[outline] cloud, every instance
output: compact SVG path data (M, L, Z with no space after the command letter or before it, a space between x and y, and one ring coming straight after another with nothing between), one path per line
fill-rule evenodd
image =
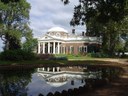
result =
M73 15L73 10L74 6L78 4L78 0L71 0L71 3L67 4L69 5L65 5L60 1L62 0L44 0L46 1L42 0L26 0L31 4L30 17L30 23L31 21L30 25L33 30L34 36L40 36L47 32L48 29L55 26L59 26L64 28L68 30L69 32L72 28L69 23L70 23L70 21ZM75 30L82 31L80 30L85 30L84 27L79 26L75 28L77 29Z

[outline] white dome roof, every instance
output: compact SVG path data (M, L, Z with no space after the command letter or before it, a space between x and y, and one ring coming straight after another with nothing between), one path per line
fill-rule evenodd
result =
M53 27L49 29L48 32L64 32L68 33L68 31L63 28L59 27Z
M68 81L64 82L47 82L47 84L48 84L55 87L59 87L66 84L67 82Z

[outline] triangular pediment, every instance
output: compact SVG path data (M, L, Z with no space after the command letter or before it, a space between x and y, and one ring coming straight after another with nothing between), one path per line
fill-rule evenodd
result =
M40 40L47 41L51 41L49 40L53 41L51 40L63 41L63 39L52 36L45 34L44 36L39 39Z

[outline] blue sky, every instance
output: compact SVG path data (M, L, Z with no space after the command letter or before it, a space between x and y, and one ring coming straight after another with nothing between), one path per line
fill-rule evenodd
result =
M33 30L34 36L36 37L37 35L37 37L42 35L47 32L48 29L52 27L59 26L64 28L69 31L72 31L70 30L74 27L71 27L69 23L72 18L74 9L73 9L75 5L77 5L79 3L78 0L70 0L70 3L68 5L64 5L61 1L62 0L26 0L31 4L30 19L30 25ZM79 31L83 31L84 29L84 27L79 26L75 28L77 29L75 30Z
M70 3L68 5L64 5L61 1L62 0L26 0L31 4L30 17L30 26L33 31L34 37L40 37L47 32L47 30L51 28L51 27L55 27L57 26L62 27L69 31L70 33L73 27L69 25L69 23L72 18L73 14L73 10L74 6L78 4L78 0L70 0ZM85 27L83 26L79 26L75 27L75 28L78 33L84 31L85 31ZM0 40L0 52L2 49L2 44Z

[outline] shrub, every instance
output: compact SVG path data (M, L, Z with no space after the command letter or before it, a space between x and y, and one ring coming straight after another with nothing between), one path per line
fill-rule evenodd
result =
M99 53L88 53L87 56L89 57L102 58L108 58L110 56L108 55L103 53L97 52Z
M54 55L52 54L38 54L37 57L38 59L43 60L47 60L51 58L54 58Z
M69 59L65 56L56 56L58 57L52 57L48 59L50 60L67 60Z
M15 61L28 60L32 60L36 58L35 54L34 53L22 50L6 50L8 51L1 52L0 57L1 60L11 61Z
M122 55L121 58L128 58L128 55Z
M39 60L67 60L67 57L65 56L63 56L59 55L61 56L57 55L56 56L52 54L38 54L37 57Z

